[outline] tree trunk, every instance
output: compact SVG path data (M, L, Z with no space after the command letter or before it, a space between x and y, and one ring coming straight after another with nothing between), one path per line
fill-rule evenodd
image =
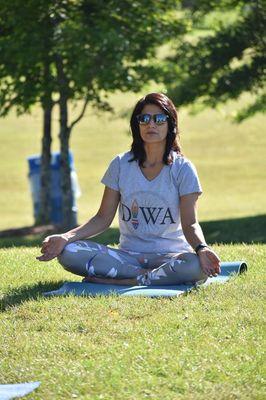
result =
M43 71L44 89L44 93L41 99L41 103L43 112L43 134L42 139L41 160L40 183L40 207L36 222L36 224L40 224L42 225L46 224L51 223L51 198L50 194L51 188L51 171L50 167L51 155L51 144L52 140L51 129L52 111L54 104L52 98L52 86L51 64L51 60L48 54L43 61Z
M51 144L52 140L51 131L52 103L53 102L48 102L44 105L43 103L43 127L42 148L41 161L40 184L40 210L35 223L39 225L40 224L42 225L51 223L51 201L50 197L51 177L50 163L51 159Z
M59 101L60 117L60 131L59 135L60 141L60 155L61 163L60 167L61 171L62 208L63 219L62 223L62 227L65 229L73 228L76 224L76 213L72 210L73 204L73 194L71 186L71 171L69 163L69 146L70 130L68 126L68 98L67 94L68 90L68 82L64 72L62 59L60 55L57 55L56 60L57 75L58 79L60 97Z
M71 171L69 163L69 129L67 125L67 99L62 99L62 103L60 100L60 145L61 175L62 204L62 208L63 218L62 224L65 229L73 228L76 224L75 217L72 210L73 204L73 195L71 185L71 179L70 175Z

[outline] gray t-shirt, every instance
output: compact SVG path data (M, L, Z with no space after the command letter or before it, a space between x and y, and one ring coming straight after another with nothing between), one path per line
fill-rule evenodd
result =
M103 184L112 189L120 192L119 217L120 239L119 248L129 251L148 253L158 253L181 252L192 251L191 247L186 240L183 233L180 220L179 200L180 196L192 193L202 193L201 187L196 170L192 163L187 159L173 152L173 163L170 165L164 165L160 173L151 181L144 176L139 166L137 161L128 162L132 157L132 152L126 152L116 156L111 162L101 181Z

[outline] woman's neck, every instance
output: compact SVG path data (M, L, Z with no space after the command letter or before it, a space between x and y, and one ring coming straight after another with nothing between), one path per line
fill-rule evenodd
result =
M159 146L159 143L149 144L145 143L144 147L145 149L146 155L145 166L150 167L163 163L163 158L165 150L165 146L161 146L161 142Z

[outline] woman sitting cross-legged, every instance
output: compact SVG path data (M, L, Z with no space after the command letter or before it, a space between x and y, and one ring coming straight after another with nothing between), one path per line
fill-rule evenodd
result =
M196 207L198 198L202 191L196 170L192 163L182 155L178 139L177 112L171 100L163 94L151 93L139 100L134 108L130 122L133 139L130 151L117 155L111 162L102 179L105 189L99 210L96 215L86 223L65 233L48 236L43 242L40 256L36 258L42 261L48 261L56 257L65 269L83 277L89 282L107 283L129 285L171 285L196 282L206 280L208 276L215 276L220 273L220 260L214 251L207 245L202 231L197 219ZM119 205L119 218L120 240L118 249L96 243L88 239L106 230L113 220Z

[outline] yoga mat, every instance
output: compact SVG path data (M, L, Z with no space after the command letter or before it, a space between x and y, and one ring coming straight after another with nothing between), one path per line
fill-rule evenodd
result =
M22 397L28 394L37 388L40 384L40 382L28 382L30 383L12 384L1 384L0 387L0 400L8 400L20 397Z
M78 296L90 296L94 297L98 295L102 295L106 296L112 294L123 296L135 296L158 297L175 297L196 287L206 286L212 283L224 283L232 276L236 274L241 274L247 270L247 264L243 261L237 261L233 262L221 262L221 273L216 277L209 278L204 282L198 282L197 284L157 286L137 286L129 287L131 286L114 285L78 282L66 282L62 287L57 290L43 293L43 295L47 297L52 296L60 296L70 294Z

